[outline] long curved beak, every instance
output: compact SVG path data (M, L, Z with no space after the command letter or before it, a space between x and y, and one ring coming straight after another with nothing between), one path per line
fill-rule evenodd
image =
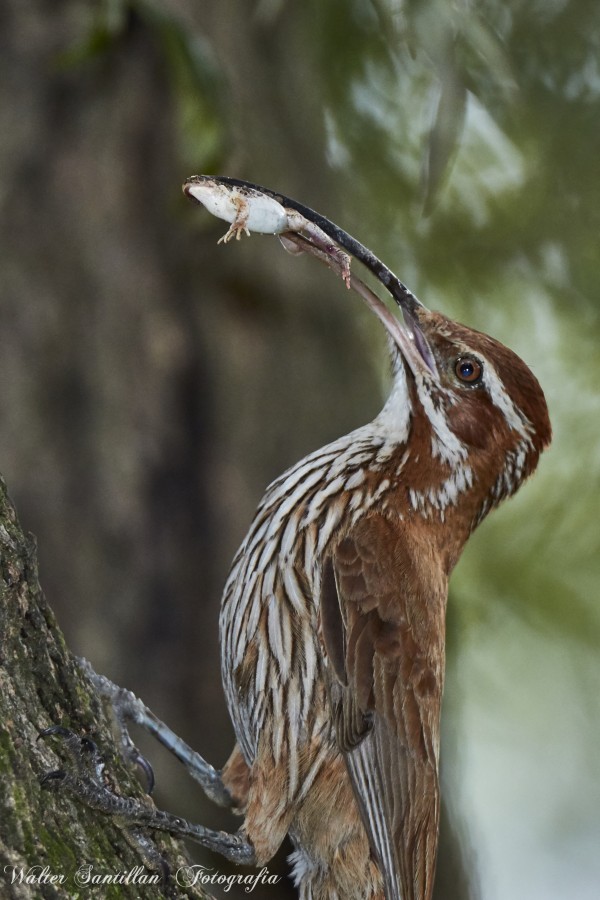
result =
M351 281L351 286L363 299L380 320L415 376L419 374L437 375L437 367L432 352L415 315L412 310L405 309L401 302L397 301L403 313L404 323L400 322L374 292L361 280L352 276Z
M293 253L310 252L343 277L347 285L356 291L380 320L415 376L419 374L438 375L435 360L418 320L418 315L429 312L418 299L375 254L334 223L315 211L286 196L252 183L223 176L191 176L183 185L183 192L190 199L205 206L212 213L232 225L222 240L226 242L234 236L238 238L243 231L278 234L284 246ZM349 256L354 257L364 265L389 292L402 311L404 322L396 318L376 294L359 278L350 272Z

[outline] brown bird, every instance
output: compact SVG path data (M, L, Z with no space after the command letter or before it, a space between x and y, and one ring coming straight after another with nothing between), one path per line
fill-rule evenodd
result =
M392 390L376 420L303 459L270 485L235 560L225 590L220 622L223 678L238 745L222 776L245 815L243 828L260 864L271 858L288 832L295 846L294 873L302 898L428 900L432 896L439 820L439 726L444 673L444 637L448 579L470 534L492 508L515 491L534 468L552 433L540 384L522 360L498 341L428 310L372 254L331 223L297 203L256 186L218 178L224 190L240 191L232 234L249 224L254 190L299 213L369 267L393 294L405 314L403 327L371 293L366 298L388 329L393 375ZM198 180L191 179L184 188L192 198Z
M534 375L516 354L490 337L429 310L367 249L319 214L269 190L230 179L195 177L183 186L190 199L199 199L206 188L210 209L233 223L227 238L245 229L280 232L287 247L312 253L326 261L357 289L387 328L393 376L390 396L375 420L309 455L269 485L232 567L224 592L220 621L223 681L238 743L221 774L202 762L198 776L214 799L230 802L245 818L238 835L216 834L161 813L131 813L131 820L187 834L237 861L267 864L288 833L294 846L293 872L301 900L428 900L432 897L440 812L439 739L445 656L445 616L449 577L471 533L493 507L514 493L535 468L552 435L544 395ZM364 263L390 292L403 311L403 325L350 270L339 247Z

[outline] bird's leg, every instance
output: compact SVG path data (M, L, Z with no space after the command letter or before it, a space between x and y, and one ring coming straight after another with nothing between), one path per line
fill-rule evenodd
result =
M93 798L97 792L108 792L104 782L105 765L93 740L87 737L79 738L76 734L61 726L53 726L39 733L38 739L53 736L60 736L64 741L64 746L71 761L71 772L61 769L48 772L41 778L41 784L44 788L57 790L65 786L88 806L98 807ZM145 865L152 870L162 872L164 880L168 874L168 866L152 841L135 825L128 826L126 822L120 820L116 822L122 830L127 842L139 852Z
M154 784L154 778L151 766L139 752L129 734L127 724L132 722L142 727L152 735L184 765L190 776L200 784L206 796L218 805L228 808L233 807L233 799L222 779L221 772L216 769L179 737L164 723L138 698L130 691L119 687L106 677L95 672L87 660L80 658L78 663L92 683L97 692L111 707L121 744L121 749L125 758L141 767L148 779L148 792L150 793Z
M149 859L148 849L151 845L139 829L143 828L164 831L176 836L189 838L235 863L251 865L255 862L255 850L243 832L232 834L211 830L156 808L148 803L119 795L107 786L105 776L105 765L94 742L87 737L79 738L76 734L61 726L53 726L41 732L39 738L56 736L63 739L63 744L71 763L70 769L59 769L46 773L41 780L43 787L65 788L84 804L114 818L120 827L129 833L130 841L136 843L150 866L155 869L156 850L153 860Z

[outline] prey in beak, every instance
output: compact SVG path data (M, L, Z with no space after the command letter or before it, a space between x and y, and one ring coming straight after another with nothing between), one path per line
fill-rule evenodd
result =
M193 201L199 203L218 218L230 223L230 227L219 243L253 233L276 234L285 248L293 254L308 253L324 262L343 279L347 287L358 293L382 323L415 377L419 375L437 376L436 362L419 320L427 320L429 311L386 265L366 247L326 217L288 197L261 186L229 177L200 175L190 177L183 185L183 193ZM376 294L360 278L350 271L351 257L361 262L389 292L403 313L403 322L396 318Z

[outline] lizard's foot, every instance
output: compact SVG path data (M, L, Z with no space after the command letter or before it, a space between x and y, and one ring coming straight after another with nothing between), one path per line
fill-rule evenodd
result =
M227 243L234 238L239 241L243 231L249 238L251 233L247 227L248 219L248 204L242 196L232 197L232 201L236 209L236 215L227 232L219 239L217 243Z

